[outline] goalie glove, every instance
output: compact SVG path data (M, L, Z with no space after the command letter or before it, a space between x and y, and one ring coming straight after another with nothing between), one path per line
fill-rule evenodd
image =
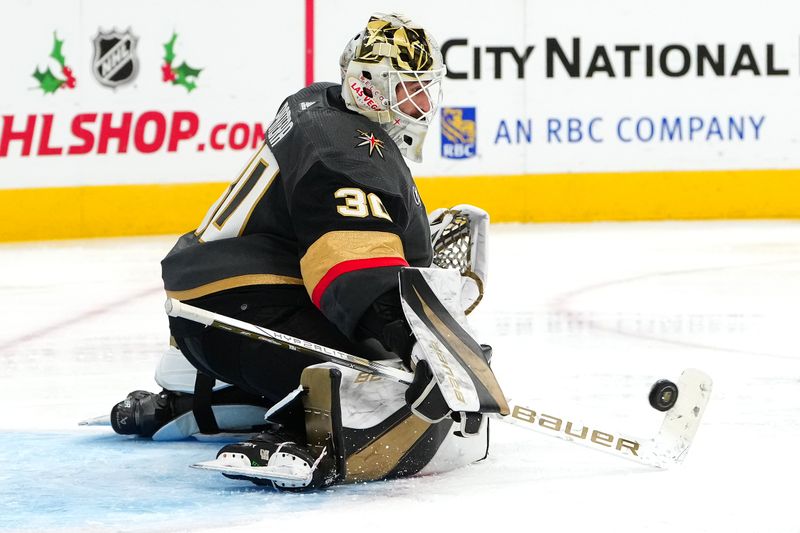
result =
M439 422L451 414L451 410L447 403L427 361L420 359L415 368L413 381L406 391L405 396L406 401L413 413L420 418L431 423Z
M405 394L406 401L414 415L430 423L437 423L450 416L460 427L454 434L463 437L469 437L479 435L484 415L474 412L453 412L448 405L427 361L423 359L419 359L414 370L414 377ZM491 347L487 345L480 345L487 359L491 358Z
M480 302L483 296L488 275L488 260L486 251L487 247L489 216L487 212L475 206L462 204L449 209L435 209L428 217L430 226L433 255L432 264L440 268L451 268L459 270L462 277L461 305L466 315L470 314Z

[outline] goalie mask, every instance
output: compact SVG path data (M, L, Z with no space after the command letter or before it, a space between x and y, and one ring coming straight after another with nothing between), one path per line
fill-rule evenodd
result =
M409 19L397 14L374 14L370 19L366 28L348 43L340 59L343 99L349 109L355 111L380 124L397 145L404 156L412 161L422 162L422 147L427 130L435 115L441 96L441 81L446 71L438 44L424 29L415 26Z

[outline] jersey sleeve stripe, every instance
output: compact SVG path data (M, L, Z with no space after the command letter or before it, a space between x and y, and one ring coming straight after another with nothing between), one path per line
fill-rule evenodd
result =
M327 232L317 239L307 250L300 261L301 272L307 292L314 302L318 303L325 288L341 274L358 269L385 266L407 265L401 240L399 236L393 233L376 231L352 230L342 230ZM379 263L394 260L392 264L379 264L368 261L377 259ZM318 288L324 278L326 282L323 288ZM350 263L353 261L367 261L367 263Z
M184 290L167 290L166 292L169 297L182 301L201 297L210 294L233 288L254 285L274 285L278 284L289 285L303 285L302 279L287 276L268 274L252 274L232 277L219 280L193 288Z
M314 288L311 295L313 303L319 308L321 304L322 295L331 283L341 275L346 273L364 269L394 266L409 266L407 262L404 258L396 257L378 257L380 258L361 259L345 261L334 266L328 271Z

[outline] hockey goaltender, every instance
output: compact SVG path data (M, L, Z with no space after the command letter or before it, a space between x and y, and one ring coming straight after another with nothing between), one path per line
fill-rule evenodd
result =
M196 229L182 236L161 263L166 295L183 303L413 372L413 383L408 385L321 361L308 354L170 316L171 345L159 363L155 378L163 392L134 391L111 409L111 422L116 433L170 440L201 434L247 433L247 441L224 445L212 464L228 476L289 490L308 490L326 486L447 471L483 459L488 451L487 413L507 414L507 405L488 365L491 349L477 344L445 309L456 309L461 318L481 299L485 274L486 212L471 206L436 210L429 218L404 157L419 163L425 136L438 108L445 69L439 47L428 32L400 14L375 14L358 34L348 42L340 60L342 84L316 83L284 99L267 131L265 141ZM451 274L435 256L451 258L461 252L459 291L444 291L443 274ZM413 301L401 295L400 278L407 277ZM459 247L451 247L459 228L466 229Z

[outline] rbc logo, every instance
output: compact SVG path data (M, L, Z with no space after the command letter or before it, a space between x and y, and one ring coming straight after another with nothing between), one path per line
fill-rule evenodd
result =
M442 107L441 134L441 156L449 159L464 159L474 157L476 153L476 107Z

